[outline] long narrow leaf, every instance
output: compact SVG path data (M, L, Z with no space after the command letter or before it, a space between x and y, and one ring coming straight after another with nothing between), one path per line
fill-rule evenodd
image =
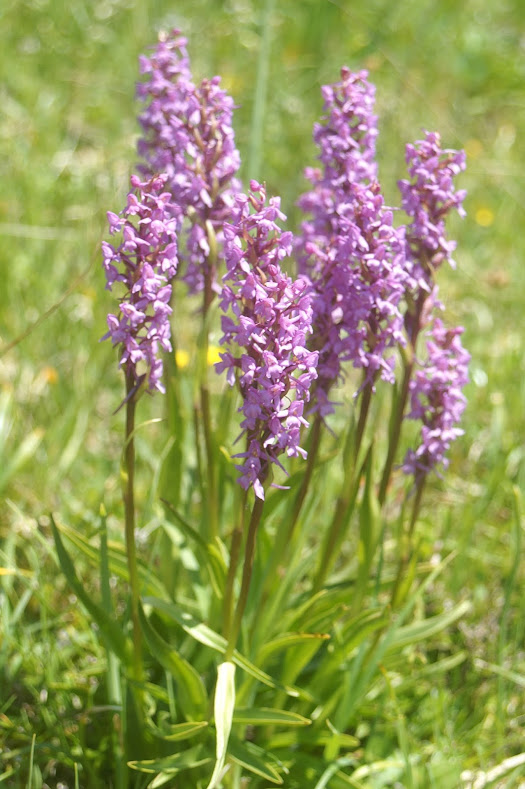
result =
M216 539L218 544L211 542L207 542L194 527L190 525L176 509L167 500L163 499L163 503L176 519L179 527L185 535L188 538L195 543L199 554L200 562L207 569L214 592L217 597L222 597L227 570L223 555L220 549L223 546L218 537ZM170 529L170 524L166 523L164 527L169 536L173 538Z
M183 658L179 654L176 649L168 644L156 631L146 617L143 608L139 605L139 617L142 630L148 647L151 653L159 662L175 679L182 709L189 718L200 717L204 714L207 704L207 694L203 683L197 671Z
M20 445L14 452L8 463L5 464L0 472L0 491L6 486L12 476L27 462L33 457L44 435L44 430L40 428L36 428L27 435Z
M227 661L220 664L217 671L217 680L214 704L214 714L216 730L216 760L213 772L207 789L214 789L219 785L222 775L227 753L235 704L235 665Z
M233 722L245 725L260 726L266 725L287 726L307 726L311 724L310 720L297 713L283 710L266 708L236 708L233 717Z
M207 721L191 721L172 725L166 730L158 728L151 721L148 725L148 729L158 738L170 742L188 739L199 733L209 725Z
M98 567L99 561L99 547L91 544L86 536L66 525L61 525L60 530L89 560L93 566ZM123 544L108 541L108 560L110 572L123 579L128 580L128 571L127 560ZM146 566L142 562L138 562L138 570L141 583L146 593L166 596L166 590L156 575Z
M431 637L440 632L464 616L470 611L472 606L469 601L463 601L450 610L438 615L399 628L389 644L388 651L399 650L406 646Z
M264 778L278 785L283 785L283 780L281 776L274 767L275 759L273 758L261 748L251 743L246 742L242 744L239 740L232 738L230 744L229 751L231 759L251 772Z
M354 662L352 671L347 674L344 688L335 718L335 725L338 730L343 731L347 728L348 721L351 719L353 712L363 695L370 686L371 679L383 657L398 634L400 629L425 591L434 581L454 557L456 553L451 553L433 570L417 590L412 594L386 632L381 640L376 643L373 650L367 655L363 643ZM333 701L329 699L329 704Z
M131 653L131 644L117 625L106 613L103 608L94 601L78 578L72 561L63 544L59 530L52 515L51 518L51 526L59 563L70 586L74 593L96 623L107 648L113 651L121 661L127 664Z
M192 638L219 653L224 653L227 645L226 639L204 624L199 622L189 613L184 611L173 603L158 598L146 597L143 602L162 612L178 623ZM300 697L310 700L310 694L294 687L283 686L266 673L257 667L235 649L232 659L234 663L260 682L274 688L278 688L285 691L289 696Z
M306 642L311 643L318 647L323 641L331 639L329 635L324 633L286 633L272 640L261 647L258 656L259 663L265 663L272 657L282 651L286 651L297 645L302 645Z
M190 769L206 764L211 761L210 757L206 756L202 745L198 745L187 750L164 758L147 760L132 760L127 763L130 768L139 772L153 774L160 772L168 773L172 776L183 770Z
M365 486L363 496L359 506L359 534L358 555L359 567L356 588L356 593L354 597L354 607L358 608L365 593L372 563L375 554L379 532L380 509L375 490L373 475L373 444L367 454L364 465L365 473Z
M283 732L272 734L266 743L267 748L273 752L281 749L288 750L293 747L304 746L304 750L311 752L316 748L321 747L325 748L330 744L334 737L337 737L339 747L348 750L356 750L360 744L359 740L351 735L343 733L334 734L331 730L316 730L312 728L307 729L305 728L299 729L294 729Z

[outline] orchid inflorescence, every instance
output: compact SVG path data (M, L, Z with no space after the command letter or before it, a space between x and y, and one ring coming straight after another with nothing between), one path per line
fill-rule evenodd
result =
M166 173L173 201L181 226L185 218L188 222L186 245L187 264L183 276L192 293L204 289L207 276L211 279L211 285L216 288L214 256L210 254L213 244L221 242L223 221L229 221L235 193L240 191L240 183L235 177L240 165L240 156L236 148L232 126L233 100L220 86L220 76L204 80L198 85L193 83L185 40L176 30L171 37L162 37L151 57L141 56L140 62L141 71L147 79L137 85L137 96L145 105L138 119L144 133L138 143L138 152L141 157L140 171L150 176L158 172Z
M285 221L277 198L271 198L265 206L265 187L252 180L249 195L238 195L231 224L225 224L225 256L227 269L221 294L221 308L226 313L222 318L223 336L221 342L227 344L230 350L222 354L222 361L216 365L217 373L227 369L228 382L233 385L237 381L243 398L241 427L247 438L247 450L238 456L245 459L241 466L240 484L246 488L252 484L258 498L264 498L263 485L272 462L280 465L278 456L285 451L288 456L307 455L299 445L302 429L309 425L303 415L305 404L309 401L311 384L317 377L318 352L308 350L307 342L312 330L312 311L308 280L300 277L294 281L281 270L280 262L291 255L292 233L282 233L276 220Z
M108 314L108 331L104 338L111 338L113 344L121 347L120 363L136 384L146 376L149 389L163 392L162 373L163 369L161 351L171 351L170 301L172 293L171 283L177 271L178 253L176 223L171 210L171 194L165 190L166 175L157 175L144 182L136 176L131 177L132 190L128 195L127 206L120 216L108 211L110 234L122 233L122 243L117 247L103 241L103 260L108 289L112 290L116 283L121 283L127 291L119 303L120 315Z
M373 392L379 379L395 383L396 350L401 349L411 377L407 392L408 418L422 422L421 445L407 453L402 468L418 482L437 466L444 466L451 441L462 432L457 426L466 402L461 389L467 381L468 354L459 341L462 328L446 328L436 313L441 309L434 277L441 263L450 259L455 245L446 235L445 222L453 208L463 215L464 191L455 189L454 179L466 165L463 152L442 149L439 134L430 133L406 149L409 178L399 182L401 205L409 220L405 226L394 225L395 209L386 206L377 174L374 90L365 71L355 74L343 67L340 82L323 87L324 116L314 129L314 140L319 148L319 166L304 171L311 188L297 202L305 217L295 238L279 226L285 219L277 197L266 198L265 186L253 181L245 194L236 178L240 163L232 127L233 100L220 86L220 77L194 84L184 38L177 31L161 37L152 55L140 58L144 80L137 89L144 106L139 118L143 134L138 145L141 178L134 176L127 207L121 215L108 214L111 233L123 232L123 240L118 248L104 242L104 264L109 289L118 281L127 289L118 314L108 316L108 336L121 350L120 364L139 382L146 378L149 390L162 389L162 353L170 350L170 320L173 279L182 277L192 293L207 290L206 310L216 293L222 314L222 359L215 367L242 393L240 430L246 445L238 454L241 485L262 499L273 464L281 465L280 454L307 456L302 444L309 412L323 419L334 409L330 391L343 377L347 363L363 371L357 398L365 386ZM282 262L295 256L300 274L294 279L284 272ZM419 335L427 336L427 353L420 359L417 344Z

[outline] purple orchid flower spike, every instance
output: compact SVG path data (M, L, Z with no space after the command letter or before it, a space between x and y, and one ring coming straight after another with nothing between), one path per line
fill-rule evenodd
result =
M122 283L125 293L120 302L118 314L109 314L107 320L109 330L102 339L110 338L114 346L121 346L120 364L138 386L146 378L149 391L164 391L162 380L163 366L161 352L171 350L169 317L172 311L170 306L171 282L176 273L178 263L177 222L173 215L170 193L165 190L167 177L163 174L143 183L136 175L131 178L132 191L128 194L127 206L120 215L107 212L111 235L122 234L122 240L118 247L103 241L103 263L106 275L107 289L112 290L116 283Z
M373 113L375 89L367 80L367 72L352 73L345 67L341 73L341 82L323 87L325 113L321 123L314 126L314 139L320 149L321 169L307 168L306 175L314 188L301 197L298 205L312 217L304 221L296 245L301 270L311 281L315 346L319 351L319 376L315 389L315 408L323 417L334 409L329 397L330 388L343 376L343 363L350 362L365 372L363 384L373 388L378 375L392 383L394 358L388 350L403 342L403 320L399 306L405 290L404 231L393 227L393 212L385 206L377 176L375 157L375 142L377 134L377 118Z
M416 485L420 484L431 471L439 466L445 468L449 465L446 455L452 442L464 432L458 426L467 403L461 388L468 383L468 366L471 356L462 346L460 336L464 331L462 327L451 329L445 327L440 319L436 318L431 329L427 335L427 359L417 370L410 384L411 410L407 418L421 421L421 442L418 448L407 452L403 465L403 471L414 476Z
M426 131L425 139L406 146L406 158L410 179L399 180L398 184L402 199L402 207L411 220L406 229L407 310L405 318L405 325L408 336L414 344L418 333L425 323L429 311L425 303L434 290L434 278L436 270L447 260L453 268L455 264L451 256L456 246L456 242L447 238L445 223L448 215L455 208L462 217L466 215L462 205L466 190L455 190L454 179L465 167L466 158L464 151L442 149L439 133Z
M237 455L243 461L237 467L241 473L239 482L245 490L252 486L257 497L264 500L264 486L273 463L282 467L278 456L284 453L289 457L306 454L299 444L302 427L308 424L304 416L304 406L308 402L310 388L317 375L316 369L318 354L307 349L305 340L312 330L312 312L307 281L301 277L294 281L281 270L281 262L291 254L293 236L288 232L282 233L276 220L284 221L278 198L271 198L266 205L265 187L252 180L249 195L237 195L234 221L224 227L227 272L224 277L221 299L223 336L220 342L228 347L216 367L217 372L226 371L228 383L238 383L243 398L241 430L246 437L247 450Z
M144 133L138 144L138 151L144 162L139 170L149 175L159 172L167 173L167 188L171 191L173 203L179 207L181 226L184 219L189 221L186 242L186 267L183 277L192 293L207 288L216 290L216 247L222 244L222 224L230 219L234 196L241 188L235 176L240 166L240 156L236 148L232 126L233 100L220 86L220 77L204 80L198 86L193 83L186 47L186 39L175 29L169 36L162 36L151 57L141 57L141 70L147 79L137 85L137 95L146 105L138 118Z

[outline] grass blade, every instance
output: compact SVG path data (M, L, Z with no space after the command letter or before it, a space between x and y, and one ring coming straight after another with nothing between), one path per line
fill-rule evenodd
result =
M98 626L102 637L107 647L123 662L127 665L131 652L131 644L113 619L109 617L105 610L94 601L78 578L72 561L63 544L59 530L52 515L51 518L51 527L54 539L59 564L72 590Z
M181 706L188 717L200 717L204 714L207 704L207 694L203 683L197 671L170 645L161 637L146 618L143 608L139 604L139 619L146 643L151 653L159 662L175 679L180 699Z

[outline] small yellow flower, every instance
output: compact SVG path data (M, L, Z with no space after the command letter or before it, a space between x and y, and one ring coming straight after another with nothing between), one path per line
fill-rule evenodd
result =
M49 366L45 366L42 371L42 375L44 379L47 383L52 384L52 385L57 383L59 377L58 372L55 367Z
M177 349L175 355L176 362L178 369L182 369L186 368L189 364L190 358L189 353L185 350Z
M475 219L476 223L482 227L488 227L492 225L494 221L494 213L490 208L486 207L481 207L476 210L475 215Z
M208 347L207 358L207 362L210 366L216 363L221 361L220 352L220 347L212 345Z
M179 369L184 369L188 367L190 363L190 354L185 349L178 349L175 354L176 364ZM207 363L210 367L221 360L220 353L220 347L212 345L208 347L207 356Z

